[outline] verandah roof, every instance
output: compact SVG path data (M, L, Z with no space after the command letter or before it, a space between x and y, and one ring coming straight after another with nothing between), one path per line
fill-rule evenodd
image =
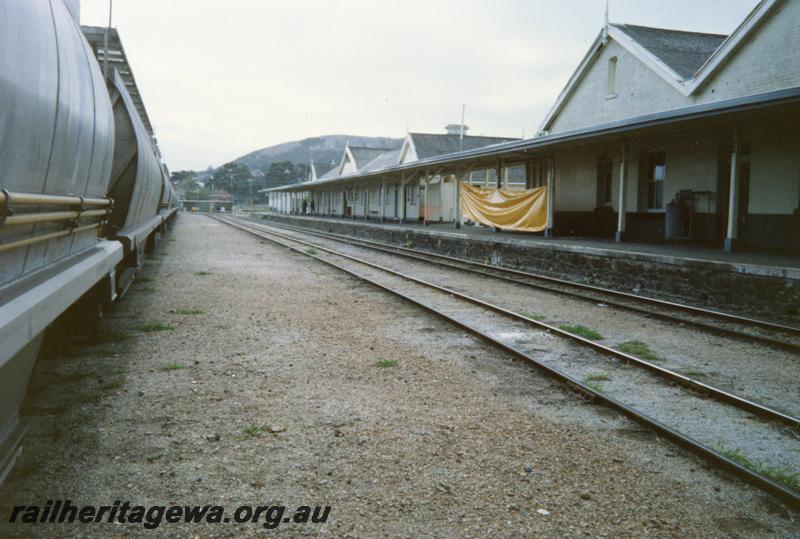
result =
M502 143L471 150L443 155L385 168L379 171L364 173L355 173L308 182L291 184L268 189L269 192L290 191L306 191L314 188L359 180L374 179L393 173L417 172L430 168L464 165L490 159L517 156L521 158L531 158L545 155L562 144L620 133L632 132L650 127L680 123L705 118L719 117L729 114L793 103L800 103L800 86L760 94L664 111L555 134L540 136L508 143Z

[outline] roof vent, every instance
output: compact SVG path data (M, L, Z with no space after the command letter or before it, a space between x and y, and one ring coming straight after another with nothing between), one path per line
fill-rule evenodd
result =
M461 135L462 131L462 124L449 124L445 126L446 133L449 135ZM463 124L463 134L465 135L469 128L469 127Z

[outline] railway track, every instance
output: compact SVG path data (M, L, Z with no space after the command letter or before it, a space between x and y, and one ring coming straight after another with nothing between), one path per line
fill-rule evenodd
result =
M357 238L278 223L270 222L269 226L343 242L353 245L429 263L465 272L483 275L544 291L562 295L594 304L601 303L610 307L632 312L679 325L689 326L710 333L800 354L800 328L796 327L678 303L532 273L420 250Z
M738 393L746 393L749 401L761 401L774 408L782 409L790 417L800 417L800 394L795 394L783 380L800 376L800 368L792 351L783 350L772 353L758 342L736 345L726 339L727 335L704 338L691 324L653 326L647 313L621 311L616 313L605 304L590 303L585 308L581 302L551 294L549 290L529 296L514 279L499 278L481 271L463 273L461 278L453 278L461 268L435 263L383 249L374 249L336 238L324 238L317 240L335 248L342 248L351 254L402 271L410 268L415 275L448 288L459 290L503 306L508 310L535 318L549 331L578 332L589 328L555 322L555 328L553 320L571 320L575 317L593 326L598 322L602 327L602 333L611 332L611 342L629 337L637 337L655 343L666 355L654 354L647 346L644 351L629 348L632 341L620 342L614 350L597 341L606 341L599 333L595 336L584 333L569 336L582 345L609 356L648 369L672 382L682 384L700 392L714 391L710 384ZM305 239L316 236L297 229L286 230L276 227L287 234ZM744 406L721 391L716 396ZM529 313L529 306L536 306L540 316ZM258 227L266 226L258 222L248 221L250 225ZM762 367L757 358L765 358L768 362ZM684 373L682 378L669 370ZM669 369L661 369L666 360ZM792 424L793 419L786 419L785 423ZM631 354L636 361L628 360Z
M758 440L769 449L758 460L771 465L760 469L796 469L800 458L797 436L798 419L792 416L645 361L509 310L503 307L324 246L287 235L263 225L234 219L213 217L221 222L329 265L393 294L426 310L473 334L505 352L534 366L581 393L618 411L662 436L796 508L800 508L800 493L783 482L744 465L726 450L744 439ZM586 373L595 372L599 367L614 374L605 376L611 387L601 388L587 380ZM642 369L630 369L631 364Z

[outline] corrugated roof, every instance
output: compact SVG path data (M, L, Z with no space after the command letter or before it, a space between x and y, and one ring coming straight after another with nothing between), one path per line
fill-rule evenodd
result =
M455 165L461 163L476 162L487 157L498 158L522 154L533 156L537 151L541 152L550 151L559 144L629 132L673 123L684 122L786 104L800 104L800 86L758 94L690 106L618 120L555 134L541 135L532 138L465 151L456 154L427 159L423 161L400 164L391 167L390 172L399 172L419 170L431 166ZM355 173L316 182L302 188L306 188L343 181L358 180L360 176L371 177L369 173ZM266 191L299 190L297 185L283 185Z
M514 141L519 139L513 138L478 136L463 136L463 144L458 135L417 133L408 133L412 138L418 159L423 159L452 153L480 148L494 144Z
M373 172L397 165L401 149L393 150L383 153L370 162L359 169L359 172L367 173L368 172Z
M334 177L338 176L339 167L335 166L322 175L317 177L319 180L324 179L334 178Z
M356 169L359 170L366 165L388 151L392 151L392 148L377 148L365 147L349 146L349 149L355 160Z
M626 24L613 24L614 27L622 31L673 70L684 79L691 79L728 36L722 35L655 28Z

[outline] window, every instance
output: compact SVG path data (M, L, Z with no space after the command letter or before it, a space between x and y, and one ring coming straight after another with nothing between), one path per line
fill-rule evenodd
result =
M468 182L472 185L482 185L484 181L484 176L485 174L483 170L470 170L469 175Z
M603 207L610 206L612 201L612 180L613 176L612 171L612 161L606 157L601 157L598 162L597 169L597 207Z
M526 189L526 174L527 170L525 165L514 164L516 165L511 165L505 168L505 179L504 184L507 189L516 190Z
M665 178L666 169L665 164L665 156L664 152L654 152L647 155L647 210L659 210L663 208L663 189Z
M618 58L615 55L608 60L607 94L607 98L613 98L617 95L616 91L617 91L616 87L617 69Z

